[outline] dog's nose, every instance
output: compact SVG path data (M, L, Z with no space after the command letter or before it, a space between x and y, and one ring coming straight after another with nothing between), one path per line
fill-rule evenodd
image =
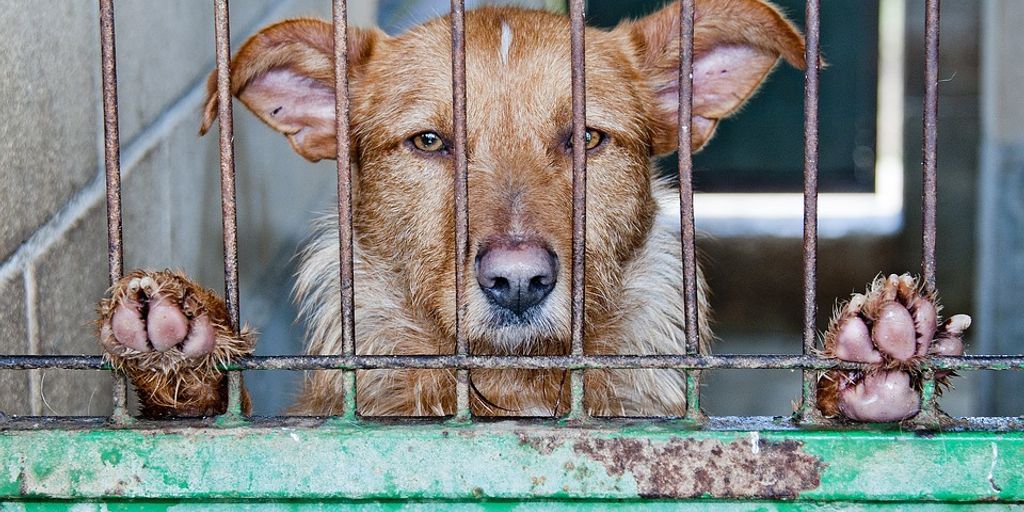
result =
M519 314L542 302L554 287L557 279L558 265L557 257L542 245L532 242L522 242L509 244L493 244L478 252L476 273L478 282L483 292L492 303Z

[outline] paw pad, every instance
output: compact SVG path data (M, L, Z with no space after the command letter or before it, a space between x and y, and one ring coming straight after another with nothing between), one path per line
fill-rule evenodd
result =
M100 341L110 354L127 358L154 353L164 354L173 359L201 357L214 351L219 330L225 330L224 321L214 322L210 314L217 316L219 303L204 304L205 295L213 295L200 289L181 275L173 272L152 272L136 271L115 284L111 291L111 297L100 306Z
M876 278L865 295L855 294L847 303L840 305L825 336L824 355L847 361L869 364L867 371L832 370L823 373L818 383L819 407L826 416L847 418L855 421L878 422L900 421L914 416L920 411L920 360L931 355L956 356L963 354L962 334L971 323L968 315L955 315L940 326L940 307L934 294L926 292L914 277L905 274ZM936 372L936 378L944 382L951 372Z

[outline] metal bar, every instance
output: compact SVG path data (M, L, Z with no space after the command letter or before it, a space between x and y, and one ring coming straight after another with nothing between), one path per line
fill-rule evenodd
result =
M571 31L572 131L572 258L571 281L571 355L580 356L584 351L585 293L586 204L586 135L585 50L585 0L571 0L569 7ZM571 396L569 418L581 419L585 416L584 403L584 389L579 371L572 371L570 388Z
M455 173L454 186L456 246L455 250L456 340L456 354L463 357L469 353L468 341L465 334L465 283L466 265L469 251L468 174L466 113L465 39L465 9L463 0L451 0L453 120L454 137L453 142ZM469 377L468 370L458 368L456 379L456 419L460 421L468 419L471 415L469 400Z
M381 369L447 369L454 368L479 369L633 369L717 369L866 370L872 365L807 355L772 354L766 355L722 355L632 355L494 356L420 355L398 356L380 355L332 356L256 356L234 360L221 368L228 371L243 370L310 370L323 369L346 370ZM111 366L102 356L20 355L0 355L0 370L60 369L81 370L110 370ZM920 369L949 370L980 370L1015 371L1024 370L1024 355L971 355L955 357L929 357L921 360Z
M132 422L133 420L127 409L127 405L128 383L125 374L119 372L115 372L112 393L114 407L110 420L115 424L124 425Z
M104 132L104 156L106 187L109 281L111 286L122 278L123 272L122 222L121 203L120 160L116 64L115 36L113 0L99 0L99 15L101 39L101 56ZM113 406L112 419L116 422L122 422L129 418L127 411L126 398L127 379L123 373L115 372L114 377L112 402Z
M937 150L938 94L940 12L940 0L926 0L925 37L926 41L925 84L925 92L923 109L922 176L922 251L921 272L927 291L932 292L936 290L936 254ZM928 372L922 386L921 413L914 419L919 422L936 425L944 419L945 415L936 404L936 384L933 372Z
M228 0L215 0L216 60L221 188L225 285L226 298L232 330L237 333L239 329L237 232L234 158L233 145L232 99L230 80L230 38Z
M927 0L925 30L926 46L924 111L923 118L923 153L922 168L923 180L922 203L922 275L929 291L935 291L936 213L936 169L937 147L938 97L940 1L941 0Z
M123 259L122 236L120 164L115 38L113 0L99 0L99 13L100 17L104 134L104 152L106 184L109 279L111 286L123 276Z
M695 243L695 234L693 200L692 125L693 79L693 27L695 7L695 0L683 0L680 4L680 57L679 80L678 137L678 171L680 187L680 209L683 269L683 295L685 311L685 323L686 353L691 356L699 352L698 314ZM686 381L686 417L696 419L701 416L699 401L699 372L689 372Z
M804 138L805 142L804 163L803 291L804 295L803 336L803 351L805 355L812 354L816 347L817 294L817 216L818 172L818 124L820 11L819 0L807 0L806 5L805 85L804 104ZM802 377L802 396L800 416L811 422L817 418L816 399L816 373L805 371Z
M234 418L240 418L243 413L241 404L242 384L240 371L230 371L228 374L228 397L227 416Z
M426 429L438 426L453 431L447 422L438 422L436 417L415 417L383 416L363 418L358 428L347 422L337 422L333 417L289 416L249 416L245 424L256 432L272 429L287 433L294 429L309 429L328 430L332 432L360 428L362 433L385 428L399 428ZM15 416L4 419L2 425L4 434L22 431L40 431L62 429L73 431L85 429L95 432L101 431L110 419L105 416ZM777 416L710 416L699 432L690 435L697 438L708 432L754 432L782 432L800 430L801 426L788 418ZM528 426L532 428L558 427L564 432L598 431L629 426L655 429L679 437L678 431L663 428L663 425L636 423L636 417L603 416L592 418L582 427L566 426L548 417L515 417L516 426ZM1024 418L1019 416L983 417L955 417L942 425L942 430L949 432L979 432L998 436L1011 431L1024 431ZM222 428L225 423L217 418L182 417L162 420L141 420L132 425L134 432L158 429L161 434L194 433L197 428ZM847 431L894 433L906 433L911 423L902 422L889 424L869 423L833 423L827 427L841 427L841 431L831 433L829 429L804 429L803 433L815 432L841 436ZM459 430L488 427L487 421L470 425L458 426ZM679 419L675 417L644 417L654 419ZM930 437L917 435L924 440Z
M240 328L239 309L239 295L235 174L233 147L232 99L230 79L230 37L228 0L215 0L216 65L217 83L222 214L225 286L225 298L233 332L238 333ZM228 411L240 411L239 393L229 393ZM236 382L240 377L228 375L231 382Z
M349 134L349 115L347 43L347 0L334 0L333 4L335 96L336 132L336 154L338 190L339 256L343 355L350 356L355 354L354 287L352 185ZM350 419L355 419L355 380L353 375L345 375L345 398L343 415Z

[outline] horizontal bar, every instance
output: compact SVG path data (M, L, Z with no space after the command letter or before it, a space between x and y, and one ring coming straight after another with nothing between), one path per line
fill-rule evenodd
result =
M394 369L503 369L507 368L530 369L750 369L864 370L873 365L812 356L771 354L767 355L666 355L504 356L414 355L393 356L385 355L337 356L257 356L236 360L222 367L223 370L311 370L322 369L345 370ZM0 370L53 369L96 370L110 370L112 366L100 356L56 356L13 355L0 357ZM922 360L920 368L942 370L1024 370L1024 355L974 355L956 357L931 357Z
M683 431L658 423L606 426L597 428L531 424L529 429L508 421L457 426L442 424L380 425L329 423L314 429L251 428L24 430L0 432L0 499L153 499L322 500L326 499L515 500L680 499L782 499L820 503L838 501L885 502L912 499L927 502L1017 502L1024 498L1024 432L944 432L925 436L892 430L847 432L775 430L717 431Z
M174 434L204 428L235 428L241 425L226 425L217 417L189 417L153 420L141 418L129 425L111 425L109 416L9 416L0 419L0 434L22 430L101 430L105 427L149 431L157 429L164 434ZM800 422L792 416L707 416L698 429L704 432L776 432L839 429L848 432L906 432L909 428L903 423L832 423L816 427ZM348 420L338 416L249 416L245 424L247 430L331 428L343 423L353 424ZM951 417L940 429L945 432L976 432L999 433L1024 431L1024 417L1017 416L999 417ZM436 426L453 426L448 416L410 417L388 416L382 417L358 416L358 423L371 429L392 426L417 426L421 428ZM473 418L478 425L499 423L527 428L566 427L566 423L560 418L544 417L491 417L482 416ZM591 430L611 430L635 424L638 417L588 417L585 424L569 425L574 429L581 427ZM678 432L699 430L691 424L680 423L680 416L668 417L643 417L651 427L665 427Z

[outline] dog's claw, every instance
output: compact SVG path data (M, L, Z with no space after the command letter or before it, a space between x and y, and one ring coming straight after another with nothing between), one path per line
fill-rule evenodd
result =
M925 292L913 277L905 274L877 278L866 294L855 294L847 304L841 306L825 337L824 355L847 361L866 363L871 366L865 371L831 370L823 374L818 383L819 407L826 416L841 417L857 421L879 422L898 421L914 417L920 409L920 387L921 373L918 366L920 360L930 355L953 356L963 355L962 334L971 323L968 315L955 315L939 327L939 307L934 294ZM935 374L942 384L951 372L941 371Z

